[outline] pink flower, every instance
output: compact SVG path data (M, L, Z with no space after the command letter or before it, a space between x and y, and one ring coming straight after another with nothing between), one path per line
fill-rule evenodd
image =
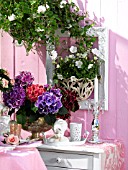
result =
M6 143L9 144L15 145L19 144L19 140L18 136L16 136L12 134L10 134L6 139Z

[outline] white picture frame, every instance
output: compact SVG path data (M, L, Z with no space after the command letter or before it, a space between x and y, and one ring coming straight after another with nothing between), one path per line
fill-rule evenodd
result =
M100 52L103 55L101 56L103 63L101 65L100 69L101 79L98 84L98 100L101 101L99 100L104 100L104 110L108 110L108 29L105 27L94 27L89 30L88 34L94 36L98 38L98 48ZM81 101L79 102L80 108L81 109L87 109L86 102L87 101Z
M108 110L108 31L106 27L93 27L86 33L93 36L94 36L98 38L98 48L101 54L101 59L103 59L103 63L101 65L100 69L101 79L98 84L98 100L104 100L104 110ZM53 70L54 70L51 59L49 56L48 52L47 51L46 61L46 65L47 83L53 84L52 83ZM81 109L87 109L87 104L86 100L79 102L80 108ZM66 34L61 34L59 30L58 35L61 37L69 37L69 34L65 33ZM53 45L52 48L54 49Z

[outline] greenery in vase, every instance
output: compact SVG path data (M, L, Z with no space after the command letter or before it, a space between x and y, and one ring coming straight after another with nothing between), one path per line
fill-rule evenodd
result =
M58 28L61 28L61 32L63 33L67 31L71 37L78 40L79 46L83 51L85 43L87 47L91 47L95 39L94 37L90 37L86 34L87 30L93 26L94 26L94 22L89 20L88 18L88 14L86 13L81 13L78 7L72 1L72 0L36 0L6 0L7 1L0 0L0 29L2 29L10 34L14 39L18 41L18 44L23 44L28 52L33 49L40 47L40 44L44 44L44 45L48 44L57 45L59 44L59 35L55 33Z

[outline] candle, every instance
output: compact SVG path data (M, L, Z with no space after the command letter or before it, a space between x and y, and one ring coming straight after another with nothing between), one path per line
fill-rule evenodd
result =
M94 80L94 101L97 102L98 102L98 80L97 75Z

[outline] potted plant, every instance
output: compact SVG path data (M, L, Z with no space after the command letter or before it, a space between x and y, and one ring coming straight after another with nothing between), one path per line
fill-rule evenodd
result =
M79 100L83 100L88 98L91 94L93 90L94 84L94 79L97 75L98 78L100 78L99 68L101 63L100 56L101 55L99 50L95 48L87 48L87 46L84 50L80 48L76 41L75 44L70 46L66 46L68 47L64 49L63 50L62 54L60 54L58 53L62 50L54 51L56 50L51 51L51 56L52 62L55 67L54 66L53 79L55 84L60 84L60 86L64 87L73 91L77 92L77 99ZM61 46L62 48L64 47L62 46ZM65 55L61 55L63 54L65 54Z
M59 43L59 36L56 32L57 28L61 28L61 32L63 33L67 31L69 33L70 37L72 37L78 40L79 46L82 49L84 49L84 45L85 43L87 48L88 47L92 46L91 42L94 41L94 37L90 37L86 34L87 30L93 26L94 26L94 22L89 20L88 18L88 14L86 13L81 13L78 7L71 1L73 0L52 0L52 4L50 0L21 0L23 1L16 0L4 1L0 0L0 29L1 29L7 32L12 36L14 40L17 40L18 44L23 44L25 47L27 52L34 49L38 49L42 44L45 45L50 44L54 45L58 45Z

